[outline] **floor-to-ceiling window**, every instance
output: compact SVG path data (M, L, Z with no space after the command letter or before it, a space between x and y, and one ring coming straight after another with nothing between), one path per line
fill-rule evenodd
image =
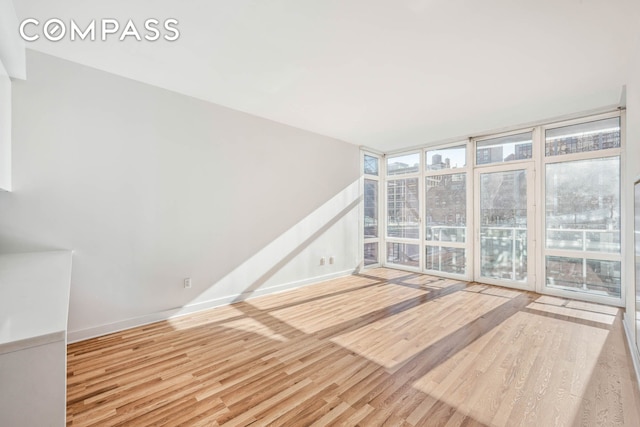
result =
M363 181L363 258L365 266L376 266L380 264L380 223L379 219L380 215L380 157L371 153L363 153L362 161L364 178Z
M365 248L370 248L372 254L366 262L428 273L532 290L537 292L621 305L623 301L621 243L623 239L620 180L622 166L624 113L616 112L543 125L417 150L388 155L376 160L375 173L365 171ZM373 211L384 200L380 224ZM366 224L376 224L368 229Z
M443 148L429 149L425 150L425 205L424 216L425 232L424 236L425 246L425 260L424 269L428 272L436 272L467 277L468 243L468 191L467 142Z
M544 207L545 211L544 262L544 284L548 290L589 294L595 296L621 298L621 252L620 187L621 165L620 158L621 140L621 118L617 115L613 117L545 127L544 144Z
M420 195L421 153L417 152L386 158L386 263L414 268L420 268Z
M533 129L475 141L476 150L475 187L475 205L477 234L474 244L476 256L475 277L478 281L532 290L535 284L533 279L534 261L530 256L532 244L535 235L533 174L534 170L533 158L534 134Z

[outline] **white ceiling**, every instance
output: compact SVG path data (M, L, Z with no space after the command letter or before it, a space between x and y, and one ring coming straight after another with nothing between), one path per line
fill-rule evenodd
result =
M386 151L423 144L617 104L627 75L627 61L640 32L640 0L230 0L222 1L200 0L14 0L19 18L36 17L42 21L54 17L83 24L102 18L132 19L139 24L147 18L178 18L181 37L175 42L66 41L54 43L43 39L26 45L31 48L293 126Z

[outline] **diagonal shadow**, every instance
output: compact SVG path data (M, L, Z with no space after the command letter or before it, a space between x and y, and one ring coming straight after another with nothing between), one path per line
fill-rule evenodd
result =
M385 283L394 284L411 288L420 290L431 289L440 289L428 286L429 284L439 282L445 281L448 279L438 278L434 277L423 284L419 284L405 283L405 279L406 280L423 276L423 273L412 273L405 276L402 276L385 280ZM380 280L380 278L375 276L369 275L360 272L354 275L371 279L375 279Z
M366 395L366 399L372 399L384 391L389 382L397 381L398 376L404 379L405 385L402 387L407 387L437 367L523 309L535 299L530 293L524 293L515 297L468 323L413 355L394 369L388 369L390 376L378 387L377 391ZM271 328L290 339L312 337L322 340L357 330L366 325L379 320L394 316L408 310L457 292L464 291L468 284L464 282L456 282L444 288L434 288L419 296L396 303L312 333L306 333L273 316L270 312L303 304L300 301L266 309L261 309L246 301L233 304L235 308L239 309L246 315L266 325L279 325ZM359 289L388 284L396 285L410 277L417 277L421 274L413 274L393 279L381 279L380 277L357 274L379 282L361 286ZM338 294L351 292L356 290L352 288ZM367 387L364 383L353 387ZM322 296L311 299L326 298Z
M587 319L583 319L577 318L564 314L546 312L546 311L526 307L522 311L533 315L546 317L564 321L567 321L596 328L607 330L611 330L614 328L610 325L604 324L603 323Z
M517 313L524 310L526 306L532 302L534 298L531 294L522 294L493 309L439 340L423 350L415 354L396 371L405 374L410 374L412 380L417 380L486 334ZM418 365L415 362L416 358L420 358L422 364Z
M393 388L400 378L403 384L394 395L410 388L418 380L479 339L517 313L524 310L535 298L528 292L517 296L484 314L418 352L393 369L387 369L388 374L377 385L372 391L363 392L371 387L368 381L363 381L352 386L348 392L352 395L363 395L353 406L357 407L367 404L378 404L380 400L388 399L387 392L388 388ZM368 314L310 334L303 333L302 337L312 337L323 340L358 329L365 325L380 319L392 316L435 299L465 290L467 283L456 283L446 288L440 288L425 295L400 302ZM438 401L428 412L432 415L443 411L448 412L454 409L442 401ZM287 323L273 317L269 317L269 321L275 321L279 323ZM363 389L362 394L357 389Z
M518 296L493 309L412 356L399 367L392 371L410 375L412 380L416 380L424 375L477 340L509 318L523 310L534 300L533 296L527 293ZM455 283L448 287L430 292L426 295L412 298L375 311L359 317L321 330L311 334L320 339L326 339L333 336L354 331L369 323L392 316L426 303L462 290L468 285L464 283ZM430 361L417 366L414 361L417 359ZM274 317L269 318L280 323L287 323ZM256 308L258 312L263 311Z
M349 204L320 228L286 255L272 267L263 274L250 285L231 302L233 303L246 300L269 279L277 273L281 269L298 255L312 243L352 210L358 206L361 200L362 195Z
M352 287L342 290L328 293L312 297L306 298L296 301L269 307L268 309L260 309L260 308L250 304L246 301L239 301L229 305L239 309L239 305L243 303L248 304L252 307L252 313L263 312L273 312L297 306L338 296L343 295L373 287L383 285L387 283L387 279L371 276L367 277L378 281L372 283L368 283L364 285ZM213 326L223 324L234 321L240 320L245 318L246 313L245 309L242 314L215 321L208 321L207 324ZM279 319L274 319L279 322Z
M439 298L452 294L463 289L466 285L460 282L452 285L446 288L438 288L429 292L368 313L367 314L315 332L314 331L313 335L320 338L325 338L340 333L346 333L358 329L364 325L379 320L398 314ZM283 335L289 338L297 337L305 333L272 315L271 312L304 304L311 301L326 298L325 296L321 296L308 299L303 302L297 302L267 309L262 309L246 301L242 302L234 303L233 307L239 309L248 316L252 317L266 324L273 322L284 325L282 329L287 330ZM333 293L334 296L351 292L353 291L389 283L392 285L398 283L391 283L383 280L381 283L375 283L362 286L357 288Z
M386 408L395 403L408 406L403 411L410 411L419 405L432 405L420 419L418 425L427 425L436 420L449 420L459 410L450 404L414 387L415 382L517 313L524 310L535 299L532 294L522 293L469 322L410 357L393 369L388 369L365 357L337 344L327 357L310 363L306 370L294 370L285 373L280 369L285 365L276 358L263 360L264 356L291 348L292 342L279 342L273 347L261 347L243 359L231 364L216 363L197 372L198 381L205 382L213 379L228 384L221 393L222 399L229 399L227 412L219 416L218 421L232 420L284 389L295 386L302 379L319 372L336 362L352 355L367 362L370 367L385 370L382 374L363 378L346 389L333 394L338 385L328 383L326 387L312 396L319 397L308 404L300 404L279 419L283 420L318 419L323 415L317 411L328 411L326 402L345 402L353 408L371 407L380 417L369 425L380 425L385 420ZM232 306L245 314L233 318L251 318L297 342L298 358L314 359L317 347L316 340L321 343L334 336L357 329L377 320L386 318L442 297L465 290L467 283L456 282L447 287L426 291L424 295L398 302L334 326L311 333L306 333L271 314L283 306L261 309L248 302L238 302ZM245 380L256 385L257 389L239 398L233 397L240 391L241 383L235 384L235 379L252 372ZM203 330L216 327L213 323L208 322L191 329L190 333L205 344L210 342ZM357 287L360 289L386 285L387 280L377 277L375 282ZM461 414L464 418L461 425L484 425L467 414ZM407 394L409 401L403 402L399 396L412 389L416 391ZM106 389L88 390L92 395L104 393ZM230 335L226 338L230 342L237 342L237 335ZM396 425L400 418L388 418L388 423ZM282 305L292 307L304 303L299 301ZM84 395L74 401L79 405L88 395ZM251 332L242 332L243 339L253 336ZM255 335L256 340L267 342L263 336ZM338 293L343 294L356 290L351 288ZM167 405L180 405L181 401L177 400ZM184 341L193 346L193 339ZM398 283L387 283L392 287ZM218 323L229 323L228 319ZM163 393L158 399L165 398ZM172 350L180 352L181 348Z
M327 338L334 335L348 333L359 329L363 326L370 323L396 315L419 306L443 297L457 292L463 290L466 285L460 282L445 288L440 288L429 291L423 295L415 297L393 304L358 317L318 331L313 334L321 338Z
M269 310L263 310L245 301L241 301L233 304L233 307L243 312L247 316L265 325L275 323L279 326L274 327L273 330L289 339L293 339L302 336L306 335L306 333L292 326L288 323L282 321L271 314Z

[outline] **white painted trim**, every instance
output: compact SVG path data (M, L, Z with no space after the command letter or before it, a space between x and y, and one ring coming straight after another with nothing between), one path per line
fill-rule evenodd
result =
M426 264L426 251L425 247L426 235L426 231L425 227L426 223L426 208L425 204L426 198L426 179L425 175L426 165L426 151L421 149L419 158L420 162L419 166L420 176L418 184L418 213L419 231L418 236L420 244L419 247L419 267L421 271L424 271Z
M244 300L252 299L256 297L285 291L301 287L307 285L345 276L352 274L354 270L346 270L315 277L259 289L252 291L239 294L222 297L206 301L153 313L112 323L75 331L69 331L67 335L67 342L72 343L117 332L190 314Z
M547 256L573 257L577 258L621 262L621 268L624 269L623 253L626 242L625 232L626 228L625 223L622 219L626 204L625 194L622 189L624 174L624 153L626 149L626 135L625 112L623 108L618 110L546 124L540 127L541 134L539 139L540 143L540 203L541 207L539 211L541 227L540 234L540 250L536 253L540 255L539 280L539 285L535 292L543 294L592 302L620 307L624 307L626 299L626 291L624 271L621 271L621 297L605 296L574 290L564 289L547 286L546 280L545 261ZM603 158L619 158L620 171L620 208L621 222L620 226L621 240L620 245L621 251L616 253L577 251L550 249L546 248L546 186L546 177L547 165ZM573 153L554 156L546 156L544 147L546 130L607 119L620 116L620 123L621 147L577 153Z
M381 199L382 200L383 183L382 176L383 175L382 166L384 162L384 157L374 152L370 152L361 147L360 154L360 190L361 198L359 214L359 264L362 269L376 268L382 266L382 235L384 227L382 221L383 215ZM364 185L366 180L373 181L377 183L378 237L372 238L364 238ZM365 265L364 254L364 245L368 243L378 243L378 255L377 253L378 262L374 264ZM364 174L364 156L374 157L378 159L378 175Z
M474 210L477 214L474 219L473 251L474 255L473 273L474 281L481 283L507 287L529 291L535 291L536 256L527 256L527 278L525 282L521 282L513 280L506 280L482 276L481 271L481 219L479 214L481 202L481 175L504 172L520 171L524 170L526 174L527 192L527 249L531 254L536 254L536 243L535 238L536 234L535 201L535 174L534 161L530 159L524 162L515 162L495 163L485 167L476 167L474 174L475 183L473 204Z
M623 325L627 342L632 359L637 381L638 387L640 391L640 353L634 342L632 334L629 330L629 325L627 312L623 314Z
M358 204L358 242L357 269L363 269L365 265L364 258L364 212L365 208L364 191L364 182L365 178L364 169L364 162L365 152L360 148L359 157L359 168L358 191L360 197L360 201Z
M425 274L454 279L471 281L473 278L471 268L469 268L469 262L473 259L471 254L472 243L469 236L473 234L473 207L469 200L472 200L473 194L472 188L473 184L473 174L472 159L470 140L451 142L451 143L435 147L428 147L423 150L423 158L421 166L423 172L421 198L421 245L420 252L422 269ZM466 238L464 242L453 242L433 240L426 240L427 194L427 188L426 179L436 176L446 176L449 175L464 175L466 191L465 197L466 213ZM465 250L466 264L464 274L449 273L441 271L427 269L426 258L426 247L458 248ZM428 154L430 151L445 150L449 148L463 148L465 151L465 166L457 168L433 170L431 171L427 170Z
M498 133L488 134L483 135L472 138L475 144L476 150L478 146L477 143L486 141L491 140L524 134L531 133L532 135L532 144L534 137L533 132L535 131L536 127L529 126L524 128L510 130L505 132ZM480 166L484 166L487 164L477 165L476 163L476 167ZM523 161L531 160L529 159L524 159ZM496 162L499 163L505 163L503 162Z
M467 249L467 239L463 242L455 241L449 241L429 240L425 240L425 247L435 247L454 248Z
M65 331L57 331L42 335L27 338L17 341L10 342L0 345L0 355L13 352L26 350L27 349L65 340Z

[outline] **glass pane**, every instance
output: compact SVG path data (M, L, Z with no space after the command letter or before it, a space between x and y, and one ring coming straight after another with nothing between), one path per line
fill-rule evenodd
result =
M426 240L433 241L453 241L464 242L466 238L466 173L456 174L439 175L426 177Z
M583 267L583 258L575 258L548 256L546 258L546 278L548 286L558 288L582 288L584 280Z
M560 249L597 252L611 252L615 253L620 251L620 231L614 231L601 230L595 231L547 228L547 248L552 249Z
M387 243L387 262L395 264L405 265L406 266L419 267L419 245L415 244L393 243Z
M378 242L374 242L370 243L364 243L364 265L366 266L378 263Z
M418 178L411 178L409 179L403 179L391 180L387 182L387 233L388 237L409 238L419 239L419 209L418 186Z
M480 165L484 164L499 163L519 160L532 159L532 132L525 133L490 139L477 142L476 149L476 164Z
M462 168L466 166L466 146L461 146L457 147L435 150L430 150L426 152L426 162L427 170L431 171L436 170Z
M517 281L526 281L527 277L527 183L525 169L505 172L486 173L480 175L480 251L481 275L485 277Z
M378 176L378 158L372 156L366 155L364 155L364 172L365 174L374 175Z
M620 297L621 269L621 263L617 261L608 261L578 258L574 258L553 256L546 256L546 274L547 286L561 289L615 297Z
M585 232L585 236L584 240L586 244L586 250L589 251L600 252L619 253L621 248L620 233L619 231L611 231L599 230L597 231Z
M593 151L620 147L620 117L615 117L608 119L600 120L547 130L545 133L545 155L550 156Z
M620 162L618 157L546 164L546 247L550 249L566 249L597 252L620 253Z
M387 158L387 175L395 175L411 173L415 173L419 172L420 154L416 153L410 154L392 157Z
M373 238L378 237L378 181L370 180L365 179L364 184L364 238Z
M636 297L636 344L640 352L640 182L636 182L634 189L635 211L635 253L635 275Z
M584 244L582 231L571 231L555 229L551 229L547 228L547 248L554 249L583 250Z
M426 246L426 269L431 270L464 275L466 262L465 253L465 249L461 248L454 248L431 246Z

